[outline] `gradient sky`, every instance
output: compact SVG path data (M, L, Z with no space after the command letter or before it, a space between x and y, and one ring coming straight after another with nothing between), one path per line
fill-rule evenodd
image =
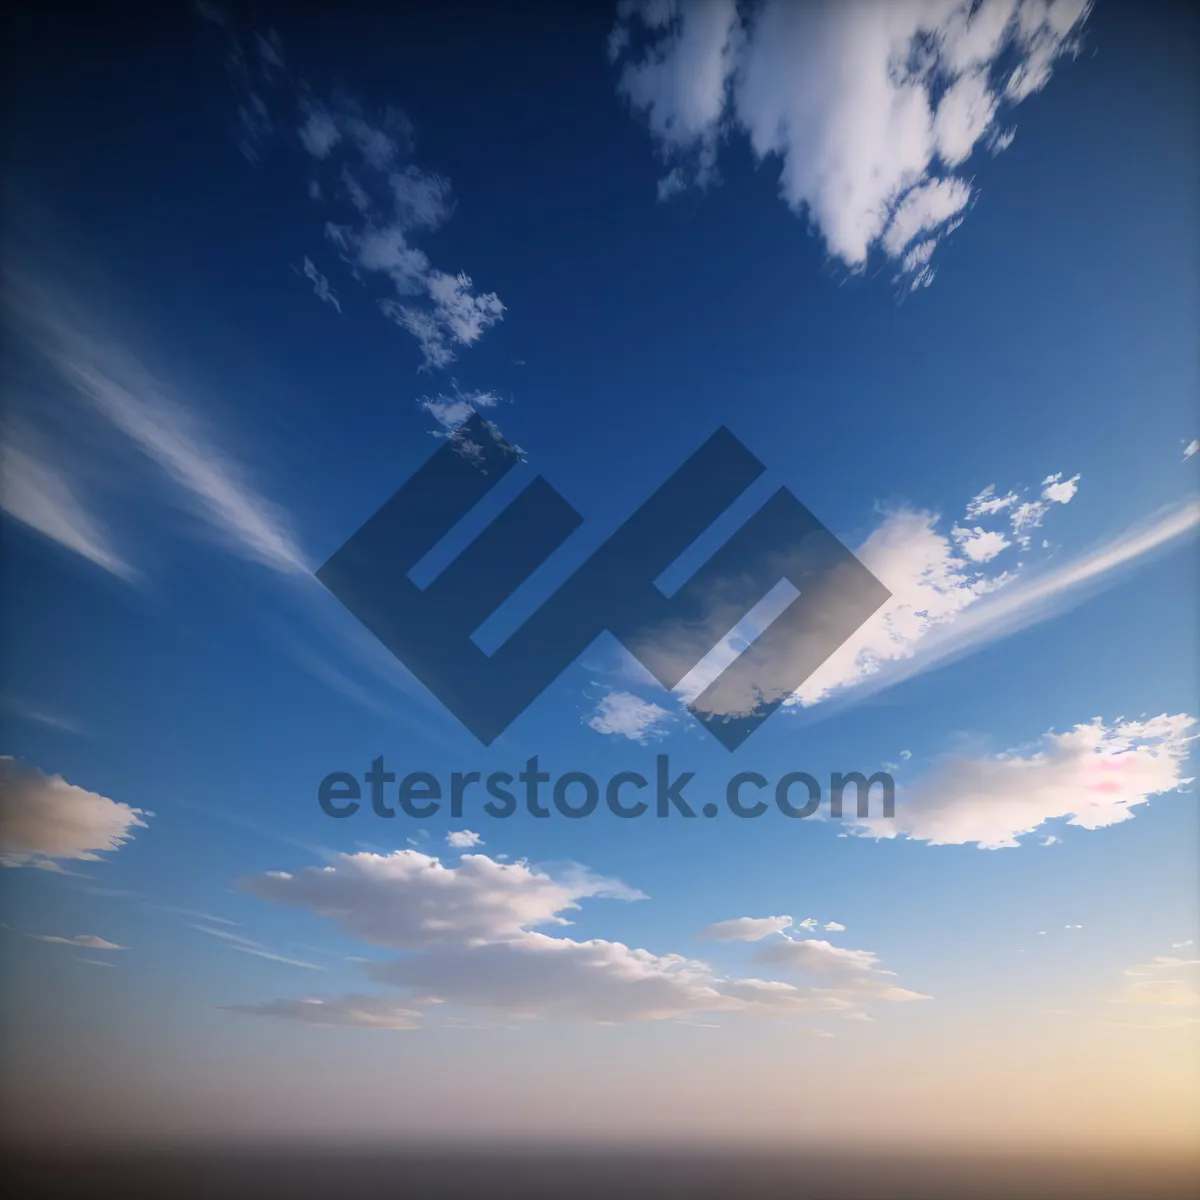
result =
M1195 802L1200 276L1196 16L1185 7L995 0L878 6L762 5L340 6L336 19L278 4L235 10L207 1L102 12L40 6L17 17L5 128L3 849L4 1075L13 1131L37 1139L311 1136L754 1138L884 1145L1184 1146L1200 1113L1200 829ZM721 537L785 485L877 574L893 599L733 755L605 635L485 750L311 576L460 422L478 410L527 455L487 514L540 473L584 516L583 525L489 626L495 645L721 424L767 466ZM462 820L324 816L316 788L330 771L516 771L535 753L549 772L692 771L691 805L721 799L731 774L890 770L897 786L895 819L672 818L492 819L469 801Z

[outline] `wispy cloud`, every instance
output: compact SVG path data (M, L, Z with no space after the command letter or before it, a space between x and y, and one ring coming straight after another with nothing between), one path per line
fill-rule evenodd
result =
M96 935L59 936L55 935L29 935L35 940L89 950L108 951L126 950L128 947L116 944Z
M17 444L12 430L5 430L0 441L0 505L9 516L114 575L127 580L135 578L135 572L116 552L102 523L80 503L66 479L54 468Z
M191 409L169 394L169 389L104 329L101 320L61 289L28 276L5 271L5 297L15 329L42 354L46 362L90 409L106 420L152 462L190 499L194 511L228 544L256 560L285 573L308 572L304 557L281 511L256 491L246 479L244 469L216 447L200 426Z
M231 949L270 961L300 968L322 971L327 969L316 964L282 955L270 950L261 943L224 929L198 923L192 923L188 927L228 943Z

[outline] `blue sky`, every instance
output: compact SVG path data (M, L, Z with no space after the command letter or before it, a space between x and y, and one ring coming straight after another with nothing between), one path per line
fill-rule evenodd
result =
M214 3L109 19L71 12L77 35L64 45L54 12L24 14L6 159L4 496L5 1024L17 1031L7 1074L30 1136L139 1137L393 1133L403 1097L424 1097L407 1130L670 1136L721 1129L730 1091L743 1098L737 1136L783 1136L788 1107L869 1090L900 1111L880 1139L1181 1142L1200 1101L1187 1069L1197 1050L1196 555L1199 395L1195 18L1181 8L1051 3L743 10L731 4L420 11L350 6L335 24L282 7L232 13ZM510 630L721 424L766 464L737 520L785 485L880 577L893 599L732 756L605 636L485 750L311 576L473 410L526 452L502 499L542 473L585 519L498 620ZM328 819L315 797L328 772L510 770L536 753L549 771L689 770L696 808L737 772L891 770L898 788L894 821L559 818ZM835 1105L809 1131L838 1137Z

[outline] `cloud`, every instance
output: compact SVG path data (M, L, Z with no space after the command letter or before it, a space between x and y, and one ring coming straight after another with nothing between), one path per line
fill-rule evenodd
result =
M767 943L754 954L753 961L760 964L780 966L805 974L818 976L828 981L821 991L842 1000L867 997L894 1002L906 1002L930 997L897 986L890 981L894 974L880 969L878 956L874 952L837 947L825 940L812 938L785 938Z
M823 929L828 932L841 932L845 931L846 927L840 923L830 921L823 926Z
M314 173L305 186L310 201L334 206L332 217L324 222L325 237L339 250L353 278L363 285L372 277L387 283L385 294L376 298L380 311L419 341L425 368L442 368L455 360L458 351L475 343L486 330L503 319L505 308L494 292L477 292L467 273L436 268L415 241L443 225L454 212L450 181L411 162L415 139L413 125L404 113L390 106L376 112L343 88L324 98L288 71L278 33L242 35L225 22L226 62L237 103L239 149L251 162L258 162L266 145L282 130L290 130ZM318 296L342 310L325 277L306 258L304 271Z
M869 819L861 823L861 831L875 838L905 837L935 845L975 844L984 849L1011 848L1048 821L1066 819L1068 824L1093 831L1133 818L1135 808L1190 781L1182 775L1197 720L1184 714L1164 715L1146 720L1103 723L1099 718L1063 733L1047 732L1034 747L981 758L950 756L911 785L897 791L894 819Z
M116 850L133 838L134 828L146 828L145 812L67 783L60 775L49 776L10 757L0 757L0 782L4 783L0 800L0 865L43 867L60 860L101 861L99 854Z
M34 281L32 277L6 270L4 291L13 326L90 408L121 433L187 495L198 515L227 543L249 557L285 573L307 572L304 557L280 511L246 483L241 467L211 444L192 415L139 360L122 348L93 313L87 312L62 291Z
M188 927L228 943L231 949L270 961L305 969L324 971L324 967L276 953L256 941L234 933L225 929L216 928L195 922Z
M989 561L1012 544L1003 533L996 531L986 531L980 527L964 528L956 524L952 529L951 536L965 557L972 562L983 563Z
M419 406L435 418L440 428L434 431L437 436L447 437L454 433L474 415L484 409L494 408L499 402L499 397L494 392L477 390L462 391L454 384L452 394L440 393L432 397L422 397L418 402Z
M1092 4L1087 0L933 0L920 4L860 4L771 0L755 5L726 0L689 4L673 0L624 0L609 42L610 57L619 66L618 92L644 121L668 170L658 186L659 200L667 200L690 187L706 188L717 181L720 147L744 135L758 160L778 163L780 198L821 233L828 251L852 269L862 269L872 251L883 252L918 287L932 280L931 251L956 225L975 195L973 184L957 172L981 143L997 154L1012 141L1012 131L999 128L998 117L1047 84L1057 59L1075 51Z
M342 306L331 288L327 277L322 274L306 255L303 260L302 274L313 284L313 292L321 300L331 304L340 314Z
M66 945L78 948L103 951L109 951L124 950L129 948L111 942L95 935L58 936L53 935L30 935L36 940L49 943Z
M53 468L16 444L12 430L5 430L0 445L0 505L9 516L114 575L127 580L134 578L135 572L116 553L102 524L84 508L63 476Z
M789 916L773 916L761 918L744 917L725 920L710 924L701 929L698 936L705 940L732 942L755 942L792 926L793 918Z
M476 293L472 279L463 271L449 272L435 267L414 240L444 224L454 212L450 182L409 162L413 144L412 126L403 114L391 109L373 115L356 99L343 92L324 102L306 94L301 103L300 143L326 181L317 185L317 197L329 196L342 212L339 219L326 222L326 234L361 283L371 276L386 282L389 292L377 300L380 311L419 341L426 368L443 368L456 359L458 350L475 344L486 330L503 319L505 307L494 292Z
M1155 1010L1162 1013L1162 1017L1151 1016L1149 1023L1118 1021L1123 1024L1135 1024L1143 1028L1175 1028L1200 1023L1200 1015L1194 1015L1191 1010L1200 1009L1200 991L1197 987L1195 968L1200 967L1200 959L1185 959L1175 955L1159 955L1147 962L1127 968L1124 973L1128 981L1121 991L1109 997L1110 1002Z
M671 714L657 704L643 700L629 692L617 691L603 697L587 723L590 728L602 734L620 736L639 743L645 743L666 733L666 727L672 719Z
M297 1000L282 999L262 1004L225 1006L227 1010L252 1015L269 1016L318 1025L347 1026L399 1030L419 1029L422 1014L389 997L364 995L346 995L335 997L313 997Z
M239 1011L324 1023L410 1028L430 1004L455 1004L525 1019L561 1019L605 1024L678 1019L704 1013L725 1013L784 1021L820 1012L851 1012L872 1001L894 1002L918 996L884 981L873 954L853 962L854 951L812 959L803 969L819 978L811 985L721 975L704 962L673 953L661 954L597 937L584 941L545 933L533 926L562 925L581 899L596 897L643 898L638 892L574 866L555 874L520 863L504 864L480 855L465 855L456 869L411 850L387 855L340 855L329 865L292 874L275 872L240 881L244 891L326 916L346 932L378 945L409 951L401 958L360 963L369 979L402 992L399 1002L353 996L246 1006ZM774 917L720 923L705 933L727 927L743 942L757 924L777 929L787 918Z
M968 611L953 613L953 620L926 621L918 637L895 641L892 654L880 655L875 644L855 663L856 671L845 660L848 651L843 647L834 655L843 665L835 680L836 686L862 685L856 694L863 697L940 665L955 660L997 640L1066 611L1096 589L1115 581L1121 572L1147 556L1194 534L1200 524L1200 501L1193 500L1164 509L1149 520L1052 569L1028 569L999 590L989 586ZM798 696L812 696L812 677ZM828 671L829 662L816 674Z
M278 871L241 879L238 887L254 896L318 913L335 921L344 932L381 946L405 950L427 947L443 941L480 942L515 936L533 926L570 924L563 913L578 910L581 898L602 897L631 900L645 897L617 881L596 876L581 868L571 867L555 876L522 862L500 863L484 855L463 855L456 867L445 867L438 859L411 849L384 855L365 853L336 855L328 865L292 874Z
M1200 450L1200 439L1193 439L1184 447L1183 457L1182 461L1186 461L1196 455Z
M484 843L479 833L469 830L455 830L447 834L446 841L452 848L470 848Z
M1068 504L1077 493L1080 474L1063 481L1061 473L1047 477L1043 482L1040 499L1019 504L1012 510L1010 521L1014 535L1021 546L1027 549L1032 541L1028 532L1041 526L1052 504Z
M937 626L955 620L961 612L991 591L1010 582L1009 572L981 570L983 564L958 553L953 540L938 530L939 518L935 513L904 508L888 513L856 551L857 557L891 593L891 598L827 659L799 688L792 703L809 706L876 673L886 661L910 657L919 643Z

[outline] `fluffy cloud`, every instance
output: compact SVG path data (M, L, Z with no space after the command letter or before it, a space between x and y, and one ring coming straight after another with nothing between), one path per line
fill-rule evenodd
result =
M482 844L482 838L478 833L470 830L456 830L450 832L446 838L447 844L454 848L461 848L466 849Z
M556 877L523 862L502 863L483 855L463 855L457 867L446 867L438 859L413 850L400 850L388 855L365 853L338 855L330 865L305 869L297 873L272 872L240 880L240 887L254 896L315 912L335 921L344 932L381 946L403 950L423 948L442 942L481 943L514 936L536 926L571 924L561 913L577 910L581 899L595 897L642 899L642 895L615 880L600 878L581 868L573 868Z
M9 757L2 757L0 767L0 866L44 866L61 860L99 861L101 853L118 849L133 837L133 829L147 827L143 817L150 814L67 783L60 775L48 776Z
M894 973L880 969L878 956L874 952L837 947L825 940L812 938L785 938L767 943L754 954L754 962L783 967L804 974L818 976L826 982L819 992L849 1006L855 999L868 998L893 1002L906 1002L930 997L897 986L890 981Z
M790 916L772 916L761 918L742 917L720 921L706 926L699 932L699 937L705 940L735 942L753 942L758 941L774 933L778 933L792 926L794 919Z
M1187 461L1200 451L1200 439L1192 439L1184 448L1183 461Z
M609 54L619 66L618 91L647 125L669 170L658 186L660 199L716 181L719 146L733 134L745 135L758 159L778 162L781 198L819 228L830 253L857 270L875 247L897 262L912 286L928 285L933 273L928 259L938 241L954 228L974 196L970 182L955 173L981 142L996 154L1012 142L1013 130L997 126L998 115L1046 85L1058 57L1075 50L1091 0L933 0L902 4L793 3L788 0L739 5L735 0L621 0Z
M620 736L639 743L644 743L665 733L665 728L671 719L671 713L656 704L643 700L629 692L617 691L603 697L588 722L589 727L602 734Z
M457 869L410 850L383 857L365 854L342 856L330 865L293 874L275 872L242 881L243 890L327 916L347 932L379 945L410 951L401 958L359 964L373 982L400 990L402 1000L357 996L287 1000L246 1007L242 1011L316 1023L410 1029L432 1005L459 1005L520 1018L548 1018L604 1023L680 1019L696 1014L715 1013L784 1020L819 1012L855 1013L864 1003L904 1001L918 996L886 982L874 955L857 951L815 952L780 964L816 977L810 984L722 976L706 963L677 954L660 954L596 937L585 941L548 934L534 927L566 924L563 914L588 896L640 897L640 893L577 868L557 877L523 863L504 864L480 855L464 856ZM759 939L787 924L787 917L722 922L709 928L727 941Z
M1094 831L1133 818L1135 808L1190 781L1182 776L1197 720L1184 714L1164 715L1152 719L1105 724L1098 718L1064 733L1046 733L1036 747L982 758L948 757L930 773L897 793L894 819L870 819L862 823L862 831L874 837L905 837L938 845L975 844L984 849L1010 848L1049 820L1067 819L1068 824Z

